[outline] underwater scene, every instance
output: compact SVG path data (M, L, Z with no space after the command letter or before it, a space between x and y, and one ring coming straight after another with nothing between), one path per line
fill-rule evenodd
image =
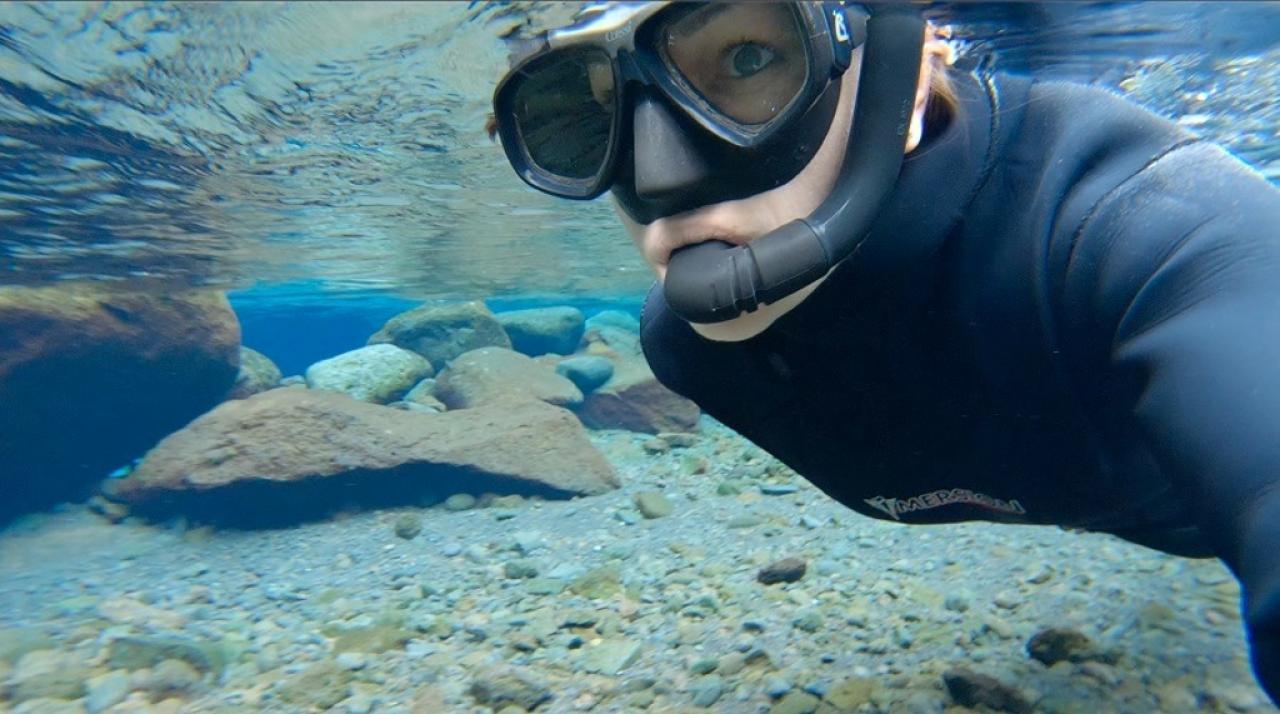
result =
M27 714L313 712L377 713L736 712L763 714L1277 712L1253 673L1238 579L1218 558L1183 558L1085 528L976 521L908 526L898 516L962 497L1008 512L1022 506L969 492L880 500L881 519L845 507L781 460L660 381L642 348L641 325L654 273L625 230L613 200L567 201L526 186L487 129L495 89L522 39L572 22L584 3L480 2L163 3L15 2L0 4L0 711ZM934 26L945 27L958 71L1020 73L1102 87L1226 149L1272 185L1280 184L1280 3L921 3ZM744 379L737 398L751 405L758 386Z

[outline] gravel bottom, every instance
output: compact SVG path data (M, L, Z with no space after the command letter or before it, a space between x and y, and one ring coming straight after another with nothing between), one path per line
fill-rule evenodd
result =
M856 712L1274 712L1250 673L1235 580L1218 561L1177 559L1102 535L993 524L906 526L861 517L835 503L754 446L708 419L700 435L667 439L623 432L592 432L592 440L616 464L625 487L609 495L556 502L503 497L362 513L282 530L237 532L184 524L110 523L81 506L26 519L0 534L0 712L445 712L710 711L790 714Z

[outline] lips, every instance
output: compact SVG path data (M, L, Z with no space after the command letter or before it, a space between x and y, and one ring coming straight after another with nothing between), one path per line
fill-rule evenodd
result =
M716 240L736 245L743 245L751 241L750 237L732 231L707 227L679 230L660 219L646 227L644 238L644 251L652 264L657 268L661 277L665 277L665 273L672 253L681 248L709 241Z

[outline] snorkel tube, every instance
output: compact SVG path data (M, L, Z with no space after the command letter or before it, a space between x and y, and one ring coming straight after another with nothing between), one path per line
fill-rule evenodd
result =
M851 135L837 182L826 200L807 218L794 220L745 245L733 246L722 241L709 241L682 248L671 255L664 284L664 295L669 308L689 323L723 322L785 297L820 278L859 248L897 179L905 153L906 137L913 109L926 25L917 8L897 3L868 4L867 37L863 52Z

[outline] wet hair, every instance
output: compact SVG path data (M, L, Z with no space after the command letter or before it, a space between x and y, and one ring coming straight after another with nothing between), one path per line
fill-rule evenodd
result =
M951 50L946 57L931 53L928 58L930 73L929 96L924 117L925 133L929 134L940 129L959 113L960 108L959 99L953 81L950 67L954 59L955 48L953 44ZM950 27L939 27L929 23L929 40L949 41L951 34Z

